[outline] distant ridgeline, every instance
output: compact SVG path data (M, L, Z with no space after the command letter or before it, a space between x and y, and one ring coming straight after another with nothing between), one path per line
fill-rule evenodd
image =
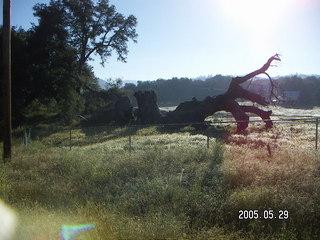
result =
M224 93L227 89L232 78L231 76L216 75L203 80L195 80L188 78L173 78L168 80L160 79L153 81L138 81L137 84L130 83L126 83L123 88L131 93L130 96L131 100L136 101L131 96L135 91L153 90L156 92L159 106L173 106L185 101L191 100L194 97L199 100L203 99L207 96L214 96ZM294 75L275 78L274 79L277 86L277 91L285 106L294 107L305 107L310 108L316 106L320 106L320 76L304 76ZM260 78L256 78L251 82L246 82L243 87L266 97L270 94L270 81L262 76ZM295 94L294 98L290 97Z
M208 96L218 95L224 93L228 87L231 81L232 77L228 76L216 75L216 76L208 78L204 80L193 80L189 78L173 78L169 80L159 79L155 81L138 81L136 85L132 83L128 83L124 85L124 90L129 90L133 93L140 90L143 91L150 90L154 90L157 95L157 101L160 106L172 106L177 105L182 102L190 100L194 97L201 100Z

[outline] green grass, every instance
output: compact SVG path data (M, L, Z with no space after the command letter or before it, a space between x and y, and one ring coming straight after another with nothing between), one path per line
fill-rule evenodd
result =
M34 131L34 140L28 147L22 146L22 139L15 139L13 158L11 162L0 167L0 197L12 206L19 216L20 223L17 239L58 239L61 225L72 224L96 223L96 228L82 234L80 239L243 239L318 239L320 222L320 160L314 149L314 132L313 125L299 123L294 125L276 125L272 130L262 131L262 124L250 125L247 135L231 134L235 127L213 127L206 132L199 132L190 127L186 127L181 130L167 129L156 127L130 129L124 128L72 129L72 149L69 151L69 131L62 131L37 137ZM276 213L281 210L289 210L289 220L271 219L238 220L240 210L272 210ZM206 149L206 135L211 136L210 148ZM127 136L131 134L131 148ZM272 155L267 152L268 144L271 149Z
M191 232L193 228L200 228L209 226L216 221L216 215L219 210L219 204L224 198L225 194L219 184L223 180L219 170L222 159L221 153L222 149L219 144L213 149L199 148L172 150L155 149L144 151L129 152L125 150L118 152L105 150L104 155L92 148L75 148L70 151L66 148L54 148L40 142L35 141L27 148L20 146L15 148L14 157L11 163L4 165L0 172L1 184L1 197L15 207L23 220L20 233L23 239L27 239L31 236L35 236L51 238L57 235L58 226L63 223L96 222L99 227L97 234L90 236L90 239L127 238L131 236L135 238L181 238ZM107 220L110 215L110 227L103 222ZM200 221L200 217L207 220L204 222ZM213 206L208 211L207 206Z

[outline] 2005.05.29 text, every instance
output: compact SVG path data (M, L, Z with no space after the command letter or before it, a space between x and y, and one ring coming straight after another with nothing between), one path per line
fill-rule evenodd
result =
M289 218L289 211L287 210L280 210L276 211L272 210L268 209L270 210L265 210L261 211L257 210L239 210L239 213L238 218L243 220L252 219L277 219L284 220Z

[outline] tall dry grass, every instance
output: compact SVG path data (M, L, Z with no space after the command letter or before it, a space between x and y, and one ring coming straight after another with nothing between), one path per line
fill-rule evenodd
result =
M23 146L20 140L16 138L12 162L0 167L0 196L14 207L20 216L20 239L43 238L56 239L61 224L78 224L92 222L96 223L96 229L83 235L85 239L288 239L317 239L320 235L319 229L320 223L320 159L314 148L314 125L301 123L289 125L277 125L269 131L264 131L262 124L251 124L246 134L234 134L234 127L214 128L209 131L212 137L209 150L206 146L206 133L196 131L188 126L181 131L165 130L154 127L132 130L124 128L109 131L101 129L95 133L81 130L73 130L73 144L69 151L68 131L63 131L36 139L27 147ZM288 220L266 219L239 220L239 212L241 210L275 210L289 210ZM131 149L128 145L128 132L132 135ZM272 150L270 157L267 146Z

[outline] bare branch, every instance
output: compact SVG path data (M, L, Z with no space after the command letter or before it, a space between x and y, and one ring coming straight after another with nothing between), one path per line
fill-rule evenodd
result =
M270 57L266 63L259 69L253 72L248 74L243 77L237 77L232 80L237 84L240 84L256 76L257 75L261 74L267 71L270 66L270 65L274 60L279 61L281 61L279 54L275 54L274 56Z

